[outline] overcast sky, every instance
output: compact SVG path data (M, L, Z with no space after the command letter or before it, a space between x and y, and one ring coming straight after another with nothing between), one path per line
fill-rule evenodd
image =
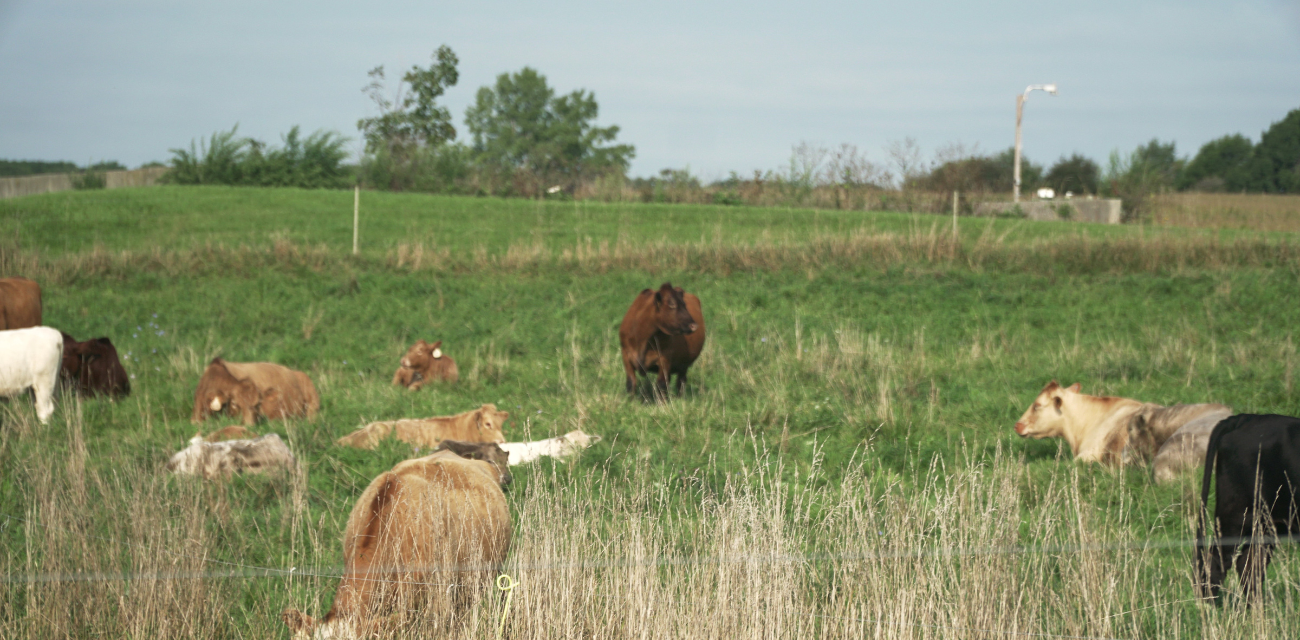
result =
M1043 165L1076 151L1103 162L1112 149L1129 150L1153 137L1177 143L1180 153L1191 154L1205 141L1234 132L1258 139L1260 132L1300 105L1300 3L1295 0L1214 1L968 2L635 2L371 2L232 0L204 3L166 1L0 0L0 159L119 161L130 166L171 157L168 150L238 123L241 133L274 143L292 126L340 131L360 150L355 123L376 111L361 91L369 69L383 63L393 78L414 64L427 65L439 44L449 44L460 58L460 83L444 97L464 141L464 112L476 90L504 72L532 66L561 94L581 87L595 93L602 123L621 126L620 141L636 145L633 175L651 175L666 167L687 168L706 179L781 167L799 141L831 146L850 142L881 163L887 142L913 136L928 155L941 146L959 142L992 153L1013 144L1015 96L1029 84L1058 82L1061 95L1033 94L1025 107L1025 156Z

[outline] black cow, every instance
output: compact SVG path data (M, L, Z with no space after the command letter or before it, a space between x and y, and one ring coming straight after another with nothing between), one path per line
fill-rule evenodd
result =
M1300 520L1297 516L1297 491L1300 487L1300 419L1288 416L1240 414L1221 420L1212 432L1207 444L1202 490L1201 524L1199 528L1196 573L1198 595L1217 599L1230 561L1236 553L1235 564L1248 603L1256 592L1261 592L1266 568L1274 545L1273 535L1280 537L1300 532ZM1220 539L1207 545L1204 539L1211 479L1217 471L1216 502L1210 534L1218 533Z

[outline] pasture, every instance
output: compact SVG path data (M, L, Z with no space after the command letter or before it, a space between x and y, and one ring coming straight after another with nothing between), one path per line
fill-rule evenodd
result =
M1080 637L1294 637L1300 630L1300 557L1284 546L1269 570L1267 606L1246 610L1231 598L1223 609L1195 603L1190 572L1199 475L1156 487L1145 469L1075 465L1060 441L1022 441L1011 427L1046 381L1081 382L1084 392L1162 403L1223 402L1242 412L1298 414L1293 302L1300 298L1300 243L1293 234L1205 228L1117 227L963 218L955 240L949 218L903 214L701 206L545 202L362 193L362 254L351 256L351 192L163 187L52 194L0 202L0 274L32 277L44 286L45 323L82 338L110 336L134 378L132 396L119 402L61 397L49 426L37 424L29 398L0 406L0 637L288 638L278 613L291 605L318 616L328 610L341 567L343 524L369 480L416 452L391 442L372 452L338 448L333 441L368 421L456 413L489 402L511 413L509 440L542 439L580 428L604 439L576 459L517 467L509 499L516 532L506 571L519 580L505 629L509 638L764 637L996 638L1028 633ZM234 361L271 360L309 373L323 398L317 418L257 425L283 436L301 463L295 472L211 482L167 475L162 466L197 430L189 421L194 384L215 354ZM657 404L625 396L617 326L636 292L666 280L701 297L709 338L684 397ZM399 357L416 338L439 340L460 366L460 382L411 392L389 384ZM431 622L416 633L494 638L503 600L491 593L447 629ZM205 433L236 420L227 418L199 426Z

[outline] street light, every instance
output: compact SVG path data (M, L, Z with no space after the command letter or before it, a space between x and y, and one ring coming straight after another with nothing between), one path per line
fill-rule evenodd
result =
M1013 174L1013 202L1018 204L1020 195L1021 179L1020 165L1022 140L1021 127L1024 103L1030 93L1035 90L1043 90L1053 96L1057 95L1057 87L1055 83L1049 84L1029 85L1022 94L1017 95L1016 110L1016 120Z

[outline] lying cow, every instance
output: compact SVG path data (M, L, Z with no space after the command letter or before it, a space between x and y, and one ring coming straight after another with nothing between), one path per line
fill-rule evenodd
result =
M168 471L182 475L197 475L207 479L230 476L237 473L258 473L274 469L293 468L296 459L277 434L271 433L252 439L241 439L216 441L197 435L190 440L189 446L173 455L166 466Z
M1126 398L1081 394L1079 383L1063 388L1055 381L1050 381L1014 426L1016 433L1023 437L1044 438L1063 437L1070 446L1076 460L1118 465L1143 462L1161 447L1167 439L1186 423L1216 411L1229 410L1222 405L1180 405L1165 407ZM1141 435L1130 445L1130 433Z
M1125 450L1126 462L1152 460L1156 483L1162 483L1174 479L1185 469L1197 468L1203 465L1208 438L1215 425L1232 414L1232 409L1225 405L1208 403L1163 407L1156 405L1146 405L1130 421L1128 429L1128 443Z
M426 383L432 381L444 381L453 383L458 380L458 369L454 360L442 353L440 348L442 341L430 344L421 339L408 350L402 359L393 379L393 384L405 387L413 391L418 390Z
M423 447L434 448L444 440L457 440L467 442L504 442L503 428L510 413L497 410L494 404L488 403L477 409L450 416L375 422L369 424L338 440L339 445L373 450L384 438L391 436L400 441Z
M1218 598L1229 562L1234 560L1246 600L1261 590L1274 543L1270 541L1250 542L1253 536L1287 536L1300 532L1300 438L1300 419L1288 416L1239 414L1219 422L1209 437L1202 480L1200 524L1198 528L1198 552L1195 566L1197 593L1204 598ZM1214 516L1208 535L1221 537L1207 546L1204 537L1211 482L1217 473Z
M626 389L629 394L634 392L638 375L657 373L656 388L661 395L667 395L669 375L676 375L675 392L680 394L689 368L701 353L705 340L705 326L699 298L665 282L657 292L646 288L637 297L629 308L619 328L619 337L626 378Z
M40 326L42 322L42 296L39 284L32 280L19 277L0 278L0 330L8 330Z
M130 384L128 376L122 365L117 352L110 339L105 337L79 342L67 333L61 333L64 343L61 370L61 375L79 394L89 396L104 394L114 397L124 397L130 394Z
M375 478L358 500L348 520L344 535L344 574L335 593L331 610L319 621L295 609L286 609L281 616L296 638L400 637L399 627L413 614L428 620L430 614L444 619L466 609L473 597L490 587L508 553L512 535L510 513L501 486L507 475L504 452L497 449L488 460L467 460L447 450L397 464L392 470Z
M580 430L575 430L562 436L538 441L526 442L509 442L500 444L501 448L509 454L509 465L513 466L534 461L543 456L559 458L567 457L588 447L593 443L600 441L601 437L597 435L589 435Z
M227 362L220 358L214 358L203 374L196 389L191 421L196 424L207 419L210 414L224 410L227 414L239 416L245 425L252 426L260 416L273 420L305 415L310 420L320 408L320 400L312 381L303 373L277 364L264 362L246 363Z
M62 335L58 330L47 327L32 327L21 329L0 331L0 396L12 397L31 389L34 393L37 418L45 425L54 411L53 398L62 362L63 340Z

